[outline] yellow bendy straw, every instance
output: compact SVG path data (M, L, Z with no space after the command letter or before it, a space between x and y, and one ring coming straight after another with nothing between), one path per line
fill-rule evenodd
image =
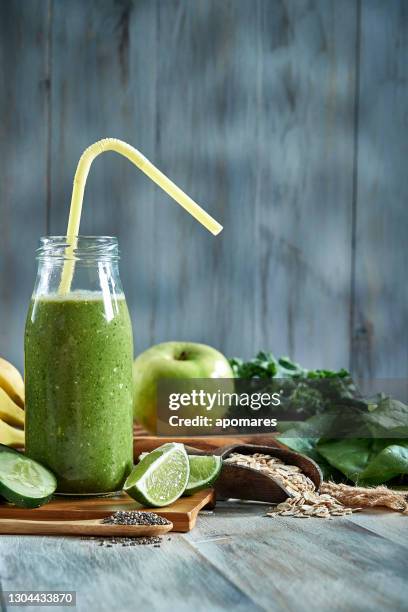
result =
M124 156L135 165L177 202L209 231L216 236L223 229L221 225L137 150L126 142L113 138L105 138L93 144L86 149L79 160L74 179L67 233L67 243L66 254L67 260L64 264L59 290L60 295L69 292L73 276L75 262L73 256L79 231L83 199L86 182L92 163L97 156L106 151L114 151Z

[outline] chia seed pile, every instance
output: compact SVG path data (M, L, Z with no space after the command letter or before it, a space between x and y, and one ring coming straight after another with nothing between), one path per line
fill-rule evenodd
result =
M171 522L166 519L152 512L134 511L118 511L113 514L103 519L102 523L106 524L129 525L143 525L147 526L162 525L167 525Z
M168 525L170 521L152 512L134 511L118 511L113 514L103 519L102 523L106 524L121 525L142 525L146 526L163 525ZM159 549L163 539L161 536L141 536L137 537L109 537L105 538L91 537L84 537L83 540L96 540L99 546L107 547L111 547L119 545L125 547L130 547L142 545L149 545Z
M162 542L162 537L158 536L141 536L139 537L130 538L128 537L122 537L98 538L94 538L99 540L97 545L104 547L111 547L119 545L123 547L132 547L142 545L149 545L159 549Z

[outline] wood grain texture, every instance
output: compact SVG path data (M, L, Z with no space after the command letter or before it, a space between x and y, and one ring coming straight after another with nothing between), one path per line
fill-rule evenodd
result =
M365 528L390 541L402 546L408 547L407 528L406 517L398 513L388 512L373 509L373 510L355 514L351 517L353 522L363 528Z
M324 363L331 368L344 366L349 350L349 305L350 291L353 152L353 120L356 61L354 43L356 32L356 2L293 2L285 3L263 2L259 19L260 41L262 48L260 95L259 102L264 119L258 142L259 185L258 206L258 265L260 270L257 319L258 323L257 345L271 347L279 354L288 353L312 368Z
M408 126L407 112L408 56L408 7L407 2L395 0L386 3L376 0L362 1L361 20L360 65L358 117L358 155L355 256L355 303L353 325L353 368L360 376L381 378L396 377L406 378L408 373L408 286L405 279L408 266L407 221L408 176L406 170L406 160L408 156L408 140L402 136Z
M132 525L110 524L104 523L100 520L81 520L74 521L62 520L48 521L40 520L0 519L0 535L39 535L68 536L74 537L81 536L116 537L128 537L159 536L163 535L171 530L173 526L171 522L165 525Z
M265 511L258 506L234 503L218 504L215 516L203 516L195 530L186 536L192 547L205 557L210 559L215 567L233 581L259 605L265 610L302 612L313 609L319 612L353 610L377 612L389 606L396 610L405 610L407 589L405 576L408 560L405 546L407 541L406 530L398 544L360 525L357 514L352 520L342 518L331 521L282 517L278 520L263 516ZM402 533L405 528L406 517L397 516ZM394 516L386 514L384 524ZM371 525L375 525L376 517L371 515Z
M402 281L407 258L405 237L407 180L402 163L406 156L405 128L407 11L404 1L350 0L195 0L73 0L69 2L8 0L1 5L0 66L4 80L1 99L0 176L1 227L5 229L0 245L0 350L22 368L22 337L27 300L34 282L33 252L38 237L46 231L58 234L65 232L73 173L82 149L102 136L116 136L133 143L226 226L218 238L211 237L132 166L113 153L97 161L89 177L81 232L92 234L117 234L123 253L121 272L133 320L136 353L159 341L179 339L207 342L229 355L251 356L261 348L286 353L312 367L353 366L355 373L374 376L405 376L408 368L406 286Z
M155 301L155 338L166 340L177 338L206 342L229 354L246 352L250 354L255 350L254 325L254 299L257 251L254 241L255 216L256 160L253 156L256 126L255 89L259 50L253 39L257 25L254 3L203 1L192 3L171 0L158 4L159 44L157 92L158 115L160 119L157 161L224 225L224 231L215 239L183 214L171 207L161 208L156 241L162 246L156 254L158 280Z
M408 593L406 574L408 569L406 517L390 513L370 512L328 521L313 518L301 520L288 517L267 518L263 516L268 506L228 502L219 504L213 513L203 513L199 518L196 529L188 534L165 536L161 548L138 546L133 548L99 547L97 541L68 538L1 536L0 541L0 572L3 589L64 589L77 591L77 607L80 612L92 610L131 612L138 605L159 612L171 609L202 612L236 609L240 611L305 612L312 609L318 612L353 610L360 612L376 612L387 609L405 610Z
M115 547L109 548L101 547L94 541L81 541L69 538L37 538L8 536L0 539L0 572L4 589L64 589L77 591L77 609L81 612L97 611L108 612L115 610L131 612L136 606L156 612L171 610L190 612L192 608L200 612L221 611L233 608L241 612L260 612L261 608L235 584L218 571L211 562L194 549L180 536L165 537L161 548L138 546L130 548Z
M34 285L36 267L34 253L39 237L46 232L47 174L47 108L49 96L48 45L48 3L41 0L28 0L24 4L24 11L20 2L0 2L0 161L0 354L21 368L23 360L23 332L28 304Z
M58 521L62 520L75 521L104 518L118 511L129 511L140 510L153 511L157 514L166 518L173 523L173 530L179 532L186 532L194 528L199 511L205 507L213 507L215 503L215 495L212 488L197 492L193 495L180 498L170 505L162 508L144 508L125 493L111 497L85 497L73 498L62 496L57 496L48 503L37 508L27 509L4 503L0 504L0 519L32 520L36 521L47 520Z

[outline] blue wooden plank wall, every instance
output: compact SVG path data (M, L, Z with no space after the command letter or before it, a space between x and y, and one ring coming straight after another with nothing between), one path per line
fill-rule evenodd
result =
M4 0L0 7L0 353L22 367L24 318L35 275L33 253L39 235L65 233L72 179L81 150L102 136L115 136L133 143L226 226L218 239L209 235L121 157L108 153L94 164L87 187L81 233L118 235L122 249L122 276L134 324L136 353L161 340L180 339L208 342L229 355L250 356L261 348L288 354L312 367L349 367L362 376L406 376L408 363L407 198L408 6L406 0L74 0Z

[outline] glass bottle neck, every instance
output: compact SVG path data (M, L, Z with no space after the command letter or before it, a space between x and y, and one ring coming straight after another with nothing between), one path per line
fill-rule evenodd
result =
M64 267L68 261L74 261L74 267L70 293L86 292L101 293L105 295L117 296L124 295L119 274L119 259L118 244L116 238L110 237L85 237L79 236L67 257L67 249L69 245L64 237L46 237L41 239L40 247L37 251L38 269L37 278L34 291L34 296L40 296L58 294Z

